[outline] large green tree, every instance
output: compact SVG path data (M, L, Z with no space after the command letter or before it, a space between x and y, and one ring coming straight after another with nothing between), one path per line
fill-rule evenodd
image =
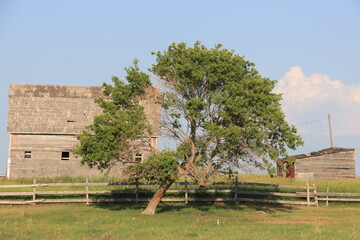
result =
M172 138L178 143L172 161L177 162L177 175L173 174L163 181L161 186L143 213L150 214L155 213L157 205L163 195L170 186L177 176L184 174L191 176L199 185L205 185L210 176L229 169L236 169L242 163L254 164L267 169L270 174L275 174L271 162L287 155L287 148L293 149L302 144L302 140L296 133L296 128L287 123L280 104L281 96L273 92L276 81L261 76L252 63L230 50L223 48L220 44L209 49L197 41L192 47L188 47L185 43L171 44L166 51L153 53L156 57L156 62L150 70L157 78L161 84L163 93L162 111L162 127L167 136ZM156 156L143 164L148 171L137 171L145 176L150 174L149 167ZM167 165L170 170L173 165ZM137 170L142 168L138 165Z
M185 174L191 177L200 185L206 185L209 177L218 173L239 168L243 162L268 169L270 175L275 173L271 161L287 156L286 149L293 149L302 144L302 140L296 133L296 128L287 123L280 104L281 95L272 92L277 82L261 76L251 63L238 54L219 45L209 49L197 41L193 46L189 47L184 43L172 44L163 52L155 52L156 62L150 69L160 84L162 92L162 127L164 134L174 140L176 147L171 151L156 153L142 163L131 166L128 171L129 176L135 178L143 177L160 181L160 185L143 214L154 214L161 199L172 184L178 177ZM141 107L138 104L138 98L145 94L145 88L151 87L149 76L140 72L136 61L134 67L128 68L127 85L117 78L113 78L114 86L104 83L104 92L107 98L101 98L97 100L103 111L85 131L78 135L80 143L73 152L81 156L83 163L101 168L111 168L114 162L133 157L131 153L132 145L140 139L146 139L150 130Z

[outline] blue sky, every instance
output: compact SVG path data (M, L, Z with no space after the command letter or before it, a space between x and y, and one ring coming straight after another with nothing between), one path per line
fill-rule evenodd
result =
M254 62L262 75L279 81L276 91L284 94L283 106L289 122L298 126L299 132L305 140L305 145L296 152L307 152L329 147L327 120L328 112L332 115L335 146L355 148L360 148L360 1L305 1L259 1L213 1L209 0L167 1L88 1L0 0L0 170L0 174L5 172L8 152L7 115L7 97L10 84L39 84L93 86L98 86L105 82L110 82L111 75L124 76L123 68L129 66L134 58L140 58L140 67L146 70L155 60L150 52L166 49L171 42L186 42L192 45L197 39L209 47L219 43ZM356 175L360 175L360 161L358 156Z

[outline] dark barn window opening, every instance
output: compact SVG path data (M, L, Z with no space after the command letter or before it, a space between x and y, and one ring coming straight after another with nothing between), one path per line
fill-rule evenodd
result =
M30 159L31 157L31 151L25 151L24 156L24 158Z
M140 153L136 153L135 157L135 161L138 162L142 162L143 158L143 155Z
M70 153L68 152L62 152L61 156L61 160L69 160L70 156Z

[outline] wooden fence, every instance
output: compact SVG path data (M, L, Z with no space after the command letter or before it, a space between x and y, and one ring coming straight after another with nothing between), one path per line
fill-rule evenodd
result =
M126 182L106 183L89 183L87 179L85 183L47 183L37 184L35 178L33 184L21 185L0 185L0 204L25 204L48 203L85 203L118 202L146 202L150 200L151 195L156 189L155 185L160 183L148 182L138 182L130 183ZM174 183L162 200L164 202L183 202L186 204L190 202L232 202L237 203L241 202L295 205L318 206L318 194L315 184L311 188L308 184L305 186L300 186L269 184L245 182L239 182L236 177L234 182L214 182L206 188L197 188L195 183L186 181ZM127 187L132 189L108 189L115 187ZM21 188L30 190L20 192L15 190ZM148 188L154 185L153 189L147 189L143 187ZM63 196L74 196L70 199ZM66 188L66 190L60 190L57 188ZM4 188L11 190L12 191L4 191ZM70 188L77 188L75 191ZM109 188L107 189L97 189L99 188ZM147 193L148 197L144 197Z
M329 183L328 181L326 192L321 193L317 193L318 199L320 201L324 201L326 202L326 206L328 206L329 202L329 201L348 202L360 202L360 193L340 193L330 192Z

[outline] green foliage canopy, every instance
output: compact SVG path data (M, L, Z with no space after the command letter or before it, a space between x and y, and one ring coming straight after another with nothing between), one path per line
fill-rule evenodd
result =
M167 182L177 178L178 174L179 158L181 157L178 152L174 151L163 151L165 152L158 153L153 155L140 164L136 164L129 167L127 172L130 178L144 178L148 180L155 180L163 182Z
M268 169L272 175L274 170L269 160L273 160L286 156L287 148L293 149L302 144L302 140L296 133L296 127L289 125L286 121L280 105L281 95L272 92L277 82L261 76L254 67L254 63L249 62L242 57L227 49L223 48L220 44L210 49L198 42L192 47L188 47L185 43L171 44L166 51L152 53L157 56L156 62L150 70L156 75L166 90L163 94L163 113L164 117L162 125L169 136L177 140L179 144L177 149L186 154L180 168L199 182L205 182L209 176L224 169L239 167L241 162L251 163Z

